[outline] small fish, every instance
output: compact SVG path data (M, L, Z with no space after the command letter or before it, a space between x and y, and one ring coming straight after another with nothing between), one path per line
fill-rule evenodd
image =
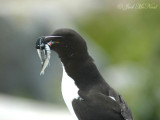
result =
M39 38L38 39L36 43L36 48L41 62L42 66L41 70L40 75L44 74L44 72L46 68L49 64L50 59L51 55L51 50L50 48L53 44L57 43L61 43L58 41L55 42L50 39L50 38L61 37L63 36L43 36Z
M38 49L37 50L38 54L41 62L41 64L43 64L42 55L42 50Z
M39 56L42 64L42 66L41 70L40 75L44 75L44 72L46 68L49 64L51 53L50 46L49 48L48 44L45 44L45 49L43 50L37 50Z

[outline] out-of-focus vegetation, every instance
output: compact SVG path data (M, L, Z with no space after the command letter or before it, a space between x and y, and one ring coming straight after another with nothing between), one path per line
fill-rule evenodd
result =
M35 4L31 1L26 2L17 0L17 2L10 1L6 2L2 1L0 12L0 39L1 43L0 52L1 59L0 70L0 92L17 96L44 101L60 105L64 105L60 90L61 76L62 71L60 62L56 53L52 53L51 63L44 76L39 76L40 68L40 61L36 52L35 45L36 39L40 36L51 34L56 28L67 27L75 29L85 37L87 41L91 55L94 59L106 81L123 96L130 107L135 120L160 120L160 41L160 8L152 9L134 9L122 10L117 7L120 1L99 1L99 0L76 2L68 3L62 0L61 1L34 1ZM21 4L21 7L16 6Z

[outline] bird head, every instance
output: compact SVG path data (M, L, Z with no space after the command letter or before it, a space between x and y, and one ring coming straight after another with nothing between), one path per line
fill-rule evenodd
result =
M59 57L60 57L62 62L65 62L71 60L81 61L82 60L89 56L87 50L87 46L85 41L78 33L73 30L69 29L58 29L60 30L56 30L52 35L48 36L43 36L39 38L38 39L36 43L36 48L38 52L42 65L41 75L42 74L43 74L46 67L48 66L50 58L51 50L53 50L58 53Z

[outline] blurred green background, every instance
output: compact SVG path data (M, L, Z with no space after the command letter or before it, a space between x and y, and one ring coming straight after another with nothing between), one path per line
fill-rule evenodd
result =
M29 0L28 1L22 0L0 0L0 40L1 44L0 51L0 94L8 94L13 96L27 98L59 105L61 107L65 107L60 91L62 71L61 63L56 53L52 51L51 65L47 68L44 76L39 75L41 67L40 62L35 47L35 42L39 36L50 35L55 30L59 28L71 28L77 31L86 39L89 51L103 76L108 83L121 94L130 107L135 120L160 120L160 4L158 0L129 1L125 0L80 0L75 1L71 0L66 1L64 0L37 0L33 1Z

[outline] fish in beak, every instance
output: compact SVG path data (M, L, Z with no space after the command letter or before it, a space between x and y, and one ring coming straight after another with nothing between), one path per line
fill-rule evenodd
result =
M40 75L44 75L44 72L47 67L49 64L50 59L51 55L51 49L50 48L52 44L53 44L55 43L51 40L46 40L49 39L57 37L62 37L60 36L43 36L39 38L36 43L36 46L38 54L39 57L42 65Z
M45 50L41 51L40 53L41 53L39 57L40 57L41 62L42 66L41 70L40 75L44 75L44 71L49 64L51 53L50 46L49 48L48 44L45 44Z

